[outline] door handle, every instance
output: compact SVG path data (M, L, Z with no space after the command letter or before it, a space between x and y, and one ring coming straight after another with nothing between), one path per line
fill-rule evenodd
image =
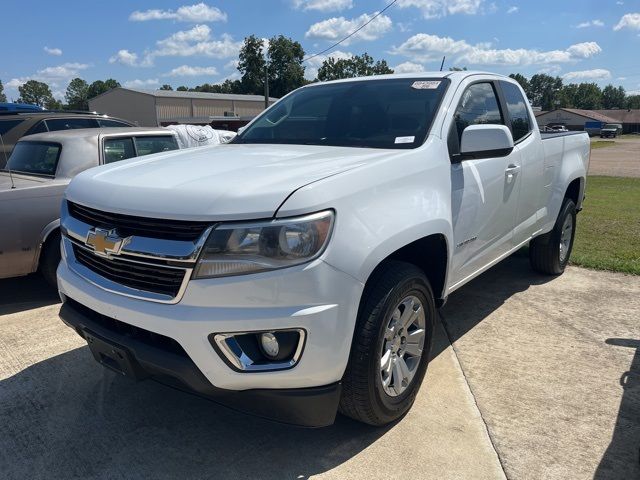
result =
M512 164L509 164L505 171L507 182L508 183L512 182L514 177L520 169L520 166Z

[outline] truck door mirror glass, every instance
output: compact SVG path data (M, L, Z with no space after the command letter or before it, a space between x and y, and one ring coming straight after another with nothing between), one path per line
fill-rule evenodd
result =
M503 125L487 124L478 124L466 127L462 134L460 149L460 156L459 160L498 157L509 155L514 148L514 144L511 132L508 127Z

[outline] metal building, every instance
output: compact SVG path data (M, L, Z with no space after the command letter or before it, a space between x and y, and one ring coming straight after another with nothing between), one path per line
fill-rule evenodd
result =
M157 90L148 90L118 87L89 100L89 110L107 114L128 120L140 126L164 126L174 124L207 124L217 128L236 130L264 110L264 97L259 95L249 95ZM269 104L273 103L278 99L270 97Z

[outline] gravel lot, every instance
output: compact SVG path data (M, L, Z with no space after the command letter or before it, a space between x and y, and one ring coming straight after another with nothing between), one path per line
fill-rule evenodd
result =
M640 177L640 135L627 135L613 140L605 140L594 136L592 140L616 142L613 146L609 146L592 150L589 170L588 175L599 175L629 177Z
M640 278L570 267L561 278L548 278L532 273L525 258L514 256L453 294L441 313L444 328L440 328L433 361L415 406L403 420L386 429L370 428L340 417L333 427L317 430L292 428L238 414L201 399L147 381L135 385L96 365L82 340L57 319L58 302L37 277L0 282L0 478L296 478L394 478L627 479L640 478L639 454L640 440Z

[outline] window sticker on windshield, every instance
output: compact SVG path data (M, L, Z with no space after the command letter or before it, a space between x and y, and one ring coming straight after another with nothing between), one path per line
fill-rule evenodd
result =
M413 143L415 139L415 137L414 136L405 136L401 137L397 137L396 136L394 144Z
M437 89L441 82L442 81L414 81L412 85L411 84L411 88L418 89Z

